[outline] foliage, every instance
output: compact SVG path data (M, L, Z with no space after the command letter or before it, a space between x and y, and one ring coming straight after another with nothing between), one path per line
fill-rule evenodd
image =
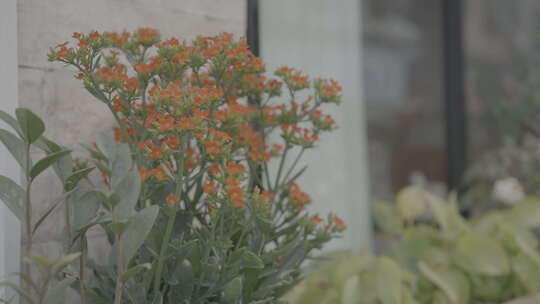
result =
M286 296L293 304L314 303L373 304L377 303L388 304L400 303L437 304L499 303L540 290L540 253L537 240L530 230L540 225L540 199L532 198L510 209L492 212L467 222L458 212L455 200L451 198L447 202L413 185L398 193L396 204L401 207L396 209L385 203L379 203L375 208L375 215L378 227L399 240L382 257L374 257L368 254L353 256L349 253L340 253L332 259L324 263Z
M236 40L228 33L213 37L199 37L190 44L172 38L162 41L158 30L140 29L133 33L73 33L77 45L72 47L66 43L51 49L49 60L64 63L77 69L76 78L82 81L87 91L109 108L117 123L113 133L99 136L94 145L84 145L90 156L90 161L76 161L59 146L46 139L40 141L43 124L37 117L17 117L19 125L12 125L27 145L13 140L13 136L4 136L3 143L16 153L35 140L48 154L45 161L30 165L30 155L12 153L31 178L50 166L54 166L64 186L66 206L66 252L78 261L63 263L64 271L54 273L50 280L56 282L46 293L62 294L54 288L61 286L63 292L77 292L83 303L280 303L279 299L300 277L300 266L313 252L345 229L343 221L333 214L324 219L305 211L312 198L300 188L297 181L306 168L298 168L301 156L316 145L320 133L336 129L334 120L320 110L323 105L340 103L341 88L334 80L316 79L312 81L297 70L285 67L279 68L275 74L279 79L267 79L262 61L250 53L244 40ZM103 264L88 258L87 231L94 227L105 230L111 249L110 256ZM28 213L19 197L30 191L9 187L2 191L3 199L15 214ZM102 176L100 184L86 182L93 169ZM28 288L19 289L29 303L49 303L26 296ZM34 262L49 267L49 260L38 258ZM283 90L286 95L287 103L279 102ZM14 120L5 113L1 115L9 121ZM277 137L280 142L268 143ZM277 158L276 166L269 162ZM31 257L31 247L25 255ZM54 303L62 303L57 296Z

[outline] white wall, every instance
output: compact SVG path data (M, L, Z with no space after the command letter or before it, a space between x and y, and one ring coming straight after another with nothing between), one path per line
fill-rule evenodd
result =
M13 114L18 102L18 87L17 83L18 79L17 66L17 15L16 4L17 0L3 0L0 4L0 103L0 109L9 113ZM20 230L20 224L17 220L4 205L1 201L0 204L0 278L9 273L18 271L19 266ZM19 169L15 162L7 150L2 145L0 148L0 174L7 176L16 181L20 179ZM0 124L0 127L4 128L5 124Z
M362 51L361 9L359 0L342 0L338 1L318 0L261 0L260 7L261 54L270 69L283 65L299 68L312 77L333 77L343 85L343 104L331 112L340 127L336 132L323 136L319 148L308 152L304 162L309 165L306 175L300 180L301 186L314 197L313 210L322 213L335 212L347 222L348 228L343 238L333 242L327 249L349 248L357 250L371 247L371 229L368 187L368 169L366 159L366 137L362 83L361 55Z

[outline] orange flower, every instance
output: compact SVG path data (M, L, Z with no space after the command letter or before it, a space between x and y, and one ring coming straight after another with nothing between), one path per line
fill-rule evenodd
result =
M150 154L149 152L149 157L157 159L162 159L164 156L163 150L164 151L163 147L152 144L150 148L151 150Z
M316 215L312 216L311 221L312 219L312 222L316 225L322 222L323 221L322 218L321 219L317 213Z
M162 131L170 131L174 129L175 121L173 117L172 116L158 115L159 130Z
M299 186L295 183L292 183L291 186L290 192L291 196L290 201L294 204L302 206L303 205L312 201L310 197L307 193L302 191Z
M145 181L150 175L150 173L148 169L146 168L140 168L139 171L139 173L141 181Z
M122 102L120 98L116 97L112 100L113 104L113 110L117 112L119 112L123 111L124 108Z
M229 161L226 168L225 167L225 172L232 175L240 174L244 172L245 168L242 164L234 161Z
M159 166L151 170L150 174L154 177L159 181L163 181L169 179L169 177L165 171L164 170L164 169Z
M139 82L138 78L134 77L132 77L128 79L124 85L125 88L130 91L135 91L139 86Z
M178 125L181 130L191 130L195 129L195 119L192 117L186 117L181 119L180 120L178 124Z
M114 134L114 138L116 142L121 142L123 140L123 136L120 128L115 127L113 128Z
M180 142L179 137L175 134L168 136L167 139L166 138L165 143L170 149L175 150L180 146Z
M151 45L155 40L159 39L160 34L158 30L149 28L141 28L137 30L137 37L139 41L141 44L146 45Z
M342 231L346 229L347 227L345 223L340 217L336 216L335 215L332 219L332 221L335 226L337 230Z
M89 37L93 40L98 40L100 38L100 34L96 31L94 31L90 33Z
M212 164L208 170L209 173L216 176L220 174L221 172L219 164L215 163L216 164Z
M177 196L172 193L170 193L166 198L166 202L171 205L173 205L177 204L180 200Z
M204 193L213 193L217 191L218 189L218 187L212 182L207 183L202 185Z
M266 201L271 201L273 199L274 195L271 193L267 191L263 191L260 195L261 198Z
M220 146L219 142L215 141L209 141L205 143L206 153L211 154L216 154L220 152Z

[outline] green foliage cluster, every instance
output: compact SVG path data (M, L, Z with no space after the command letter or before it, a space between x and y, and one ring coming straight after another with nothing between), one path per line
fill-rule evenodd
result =
M382 257L374 257L368 254L354 256L349 253L339 253L311 274L285 297L294 304L320 303L325 304L455 304L501 303L540 290L540 253L537 239L531 230L540 225L540 198L529 198L513 207L502 211L493 211L477 218L466 220L460 215L454 197L446 201L413 185L397 194L397 207L384 203L377 204L374 211L378 228L396 240Z

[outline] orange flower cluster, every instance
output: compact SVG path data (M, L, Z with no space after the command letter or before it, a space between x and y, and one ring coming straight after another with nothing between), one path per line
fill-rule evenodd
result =
M313 81L296 69L281 67L275 73L278 79L266 77L264 63L250 52L245 39L235 40L231 34L223 33L213 37L198 36L192 43L182 42L175 38L162 40L159 31L152 29L144 28L131 33L73 33L77 46L59 45L50 52L49 59L73 65L79 69L77 76L96 97L111 107L123 128L114 128L116 140L129 143L137 157L140 177L146 183L173 183L177 181L176 175L182 174L187 187L199 188L193 193L202 193L196 202L212 202L213 206L229 204L238 208L245 207L254 196L255 180L253 173L258 166L281 154L284 148L311 148L319 139L320 132L335 129L335 121L320 108L323 103L339 103L342 88L333 80L317 79ZM256 198L270 203L279 197L287 197L292 206L301 209L312 200L296 183L288 181L279 187L260 190ZM286 104L273 104L272 98L284 94L289 94L291 101ZM269 133L281 131L283 143L269 143ZM171 193L163 201L174 205L181 200ZM296 92L311 89L304 101L299 101ZM344 227L344 223L338 218L332 220L336 227ZM316 215L312 220L316 225L322 220ZM182 200L189 202L189 197L181 193ZM119 56L126 56L129 60L120 61ZM119 62L130 62L127 66Z

